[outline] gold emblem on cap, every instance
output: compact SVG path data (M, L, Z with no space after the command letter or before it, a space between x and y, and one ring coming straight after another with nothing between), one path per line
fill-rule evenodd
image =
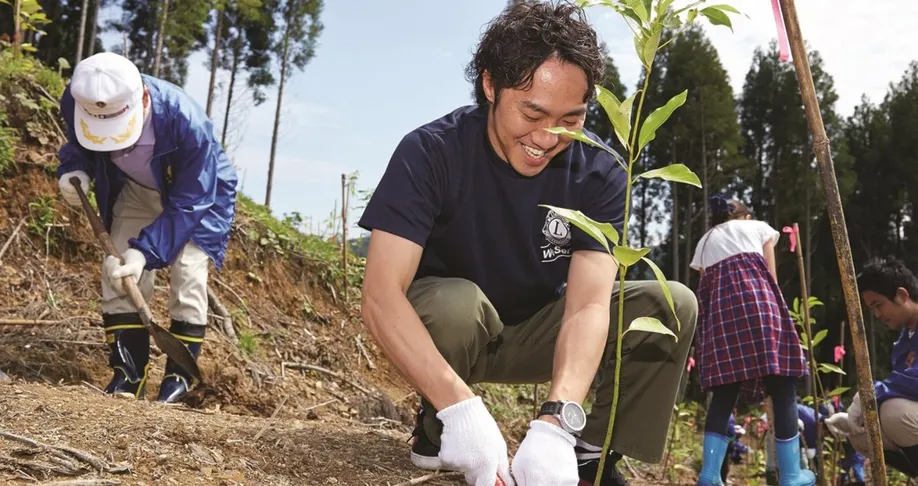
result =
M135 114L128 123L127 128L125 132L119 135L114 135L112 137L116 143L122 143L131 137L134 132L137 118L139 116Z
M83 137L93 143L99 145L103 144L107 137L100 137L93 135L88 126L81 118L80 123Z
M102 101L99 101L95 103L97 107L102 108L104 108L106 105L106 103Z

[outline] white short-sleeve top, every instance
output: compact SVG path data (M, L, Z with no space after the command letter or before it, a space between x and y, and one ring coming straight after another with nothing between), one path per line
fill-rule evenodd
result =
M776 244L780 236L779 232L763 221L738 219L728 221L712 228L699 240L690 267L699 271L737 254L753 252L763 255L763 245L770 240Z

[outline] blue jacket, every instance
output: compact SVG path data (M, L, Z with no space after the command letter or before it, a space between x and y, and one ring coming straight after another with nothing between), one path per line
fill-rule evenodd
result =
M212 259L217 269L222 267L235 213L237 174L214 135L212 122L198 104L174 84L142 74L145 87L149 89L153 114L152 119L156 141L151 165L161 197L163 212L136 237L129 240L130 246L142 252L146 258L146 270L169 267L188 241L192 241ZM68 85L61 100L61 110L67 124L67 141L59 151L60 164L57 170L58 177L75 170L83 170L95 183L96 199L106 230L111 231L114 204L125 183L126 175L111 162L108 153L91 151L78 144L74 129L74 101Z
M893 398L905 398L911 400L918 401L918 363L915 362L918 355L918 331L910 338L908 328L902 330L899 338L894 345L892 352L892 371L886 379L875 383L875 391L878 407L883 401Z

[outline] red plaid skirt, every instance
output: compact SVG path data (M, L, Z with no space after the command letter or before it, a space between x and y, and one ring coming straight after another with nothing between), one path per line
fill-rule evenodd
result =
M744 253L727 258L705 269L697 290L699 311L695 350L702 387L706 389L732 383L743 382L742 397L754 403L764 399L765 392L761 378L771 375L799 377L808 375L807 363L795 326L779 287L772 279L765 259L757 253Z

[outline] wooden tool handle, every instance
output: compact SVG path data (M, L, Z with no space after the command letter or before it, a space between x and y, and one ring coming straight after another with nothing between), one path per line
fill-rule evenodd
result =
M74 186L81 201L83 208L98 239L104 251L108 255L112 255L119 259L122 264L124 263L123 255L117 250L110 236L106 230L100 218L91 205L82 188L80 179L74 176L68 180ZM123 278L122 283L132 302L138 310L145 325L149 326L153 320L153 316L142 295L135 281L129 278Z

